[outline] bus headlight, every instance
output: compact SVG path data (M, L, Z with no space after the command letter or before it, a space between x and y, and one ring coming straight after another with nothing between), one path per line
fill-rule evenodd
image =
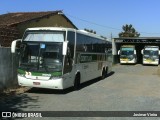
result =
M31 72L25 72L26 75L30 75L31 76L32 75Z

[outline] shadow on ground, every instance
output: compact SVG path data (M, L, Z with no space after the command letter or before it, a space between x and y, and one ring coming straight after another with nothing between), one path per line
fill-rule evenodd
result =
M25 92L30 93L45 94L66 94L70 93L74 91L74 88L72 87L70 88L68 88L64 90L56 90L41 88L32 88ZM95 78L97 79L93 79L84 83L81 84L79 90L80 90L91 85L100 81L102 80L99 78ZM107 80L107 76L108 77L112 76L115 72L111 71L113 72L110 72L106 77Z
M34 107L40 107L40 106L36 104L38 100L38 97L34 98L36 97L32 98L28 96L28 95L24 93L25 94L18 94L14 92L9 92L11 93L0 93L0 115L2 111L3 112L20 112L24 111L22 110L23 108ZM0 118L0 119L5 120L11 120L9 119L13 120L17 118ZM27 104L30 102L36 103L34 105L30 106Z
M80 89L82 89L91 85L100 81L101 81L101 78L96 78L94 79L89 81L82 84L81 85ZM111 76L116 72L113 71L111 72L108 74L107 74L105 79L102 80L107 80L107 78Z

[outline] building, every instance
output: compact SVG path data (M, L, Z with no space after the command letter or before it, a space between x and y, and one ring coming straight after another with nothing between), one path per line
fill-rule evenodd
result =
M118 50L120 50L120 47L123 45L135 45L137 51L138 63L142 63L142 56L141 51L144 47L145 45L158 46L159 46L160 49L160 37L121 37L119 38L114 38L112 41L112 46L113 52L112 50L113 58L113 62L115 63L119 63L119 59Z
M66 27L73 28L77 29L77 27L64 15L62 11L58 10L60 11L56 11L38 12L25 12L9 13L1 15L0 16L0 46L8 47L11 46L11 42L16 39L21 38L22 38L24 32L27 28L34 27Z

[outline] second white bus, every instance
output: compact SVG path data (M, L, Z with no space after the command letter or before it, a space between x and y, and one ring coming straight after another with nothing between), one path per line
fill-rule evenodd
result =
M159 65L159 46L145 46L143 50L141 52L143 56L142 59L142 63L144 64Z

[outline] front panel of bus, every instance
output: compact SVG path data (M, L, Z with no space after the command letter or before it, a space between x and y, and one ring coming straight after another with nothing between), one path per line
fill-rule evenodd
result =
M144 49L143 56L143 64L153 64L158 65L159 63L159 48L157 47L147 47Z
M48 88L59 89L63 89L63 85L61 75L62 77L63 59L62 50L63 42L65 39L65 32L63 31L41 31L37 30L39 31L27 31L24 36L23 39L22 43L20 47L20 59L18 71L18 80L20 85L25 86L37 87ZM53 85L53 81L55 82Z
M121 47L120 54L120 63L136 63L136 59L135 48L133 47Z

